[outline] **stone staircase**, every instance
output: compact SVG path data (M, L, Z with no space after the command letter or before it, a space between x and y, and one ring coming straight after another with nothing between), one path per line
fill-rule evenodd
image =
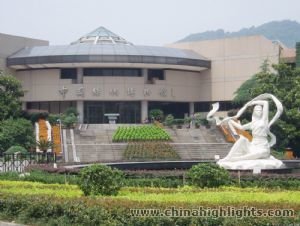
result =
M221 158L225 157L230 149L232 145L233 144L223 143L174 143L172 145L177 152L183 161L184 160L210 160L215 159L215 156L218 155L220 159Z
M227 143L225 140L223 135L218 128L214 127L208 129L204 127L202 127L198 129L189 129L185 128L181 129L174 129L166 128L165 130L171 135L173 142L178 143Z
M122 161L122 157L127 145L126 143L112 143L112 136L120 124L111 125L107 124L91 124L89 125L81 125L80 128L76 128L74 136L75 138L76 154L80 161L81 162L109 162ZM172 129L166 128L166 130L171 136L172 140L171 144L183 160L215 159L215 155L219 155L222 159L228 152L232 144L226 142L223 135L221 133L217 128L206 129L204 126L199 129ZM73 156L71 140L68 136L67 132L67 141L69 161L71 162L74 160Z
M127 144L78 144L76 145L77 151L77 155L80 159L81 162L107 162L118 161L122 161L122 156Z

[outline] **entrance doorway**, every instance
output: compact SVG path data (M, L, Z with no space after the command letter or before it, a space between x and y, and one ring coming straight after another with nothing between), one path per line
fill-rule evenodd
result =
M140 102L136 101L128 101L120 102L114 101L116 102L108 101L98 101L100 102L94 101L85 101L84 104L84 123L93 124L99 124L108 123L108 118L103 115L105 114L114 113L118 113L119 115L118 119L117 119L116 123L140 123L141 121L141 106Z

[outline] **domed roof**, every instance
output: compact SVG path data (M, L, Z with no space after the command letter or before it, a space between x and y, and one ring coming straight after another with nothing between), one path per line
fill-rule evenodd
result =
M107 29L104 27L101 26L91 32L83 36L76 41L70 44L88 43L99 44L120 44L131 45L133 44L129 42L123 38Z

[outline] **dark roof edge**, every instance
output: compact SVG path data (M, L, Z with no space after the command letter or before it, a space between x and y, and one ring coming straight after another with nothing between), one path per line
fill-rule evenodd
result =
M196 66L200 67L211 68L211 61L209 60L197 59L193 59L174 57L155 56L127 55L54 55L52 56L45 56L23 57L11 57L7 58L7 66L22 65L44 64L65 63L133 63L156 64L180 65L189 66Z

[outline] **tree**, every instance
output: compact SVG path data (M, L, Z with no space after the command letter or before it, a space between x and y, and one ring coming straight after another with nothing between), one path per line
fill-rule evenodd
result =
M256 86L256 84L257 80L255 75L253 76L242 84L235 93L236 95L234 99L234 103L238 105L239 104L245 103L249 101L250 100L251 92L252 88Z
M295 152L296 150L298 156L300 156L300 69L298 68L293 69L291 66L281 63L272 66L273 70L268 70L267 64L265 61L260 72L253 76L250 80L254 80L250 86L244 85L252 82L246 81L236 92L235 101L243 100L242 102L244 103L257 96L263 93L270 93L276 96L282 103L284 107L283 113L279 120L274 124L272 130L277 138L276 148L282 148L291 147ZM270 118L276 113L276 109L273 103L270 106ZM242 95L248 91L248 98Z
M32 125L30 121L25 119L20 118L18 119L11 119L5 120L0 122L0 153L5 151L12 146L18 145L23 147L27 149L28 150L35 145L35 140Z
M235 92L235 96L233 102L237 105L242 105L251 100L253 97L254 90L257 86L259 81L258 78L263 78L269 75L270 73L270 65L268 60L264 60L260 68L260 72L254 75L249 79L244 82Z
M20 99L24 94L23 90L22 89L20 81L19 81L14 77L10 75L7 75L2 72L0 72L0 121L10 118L10 117L15 118L19 116L21 111L21 103Z

